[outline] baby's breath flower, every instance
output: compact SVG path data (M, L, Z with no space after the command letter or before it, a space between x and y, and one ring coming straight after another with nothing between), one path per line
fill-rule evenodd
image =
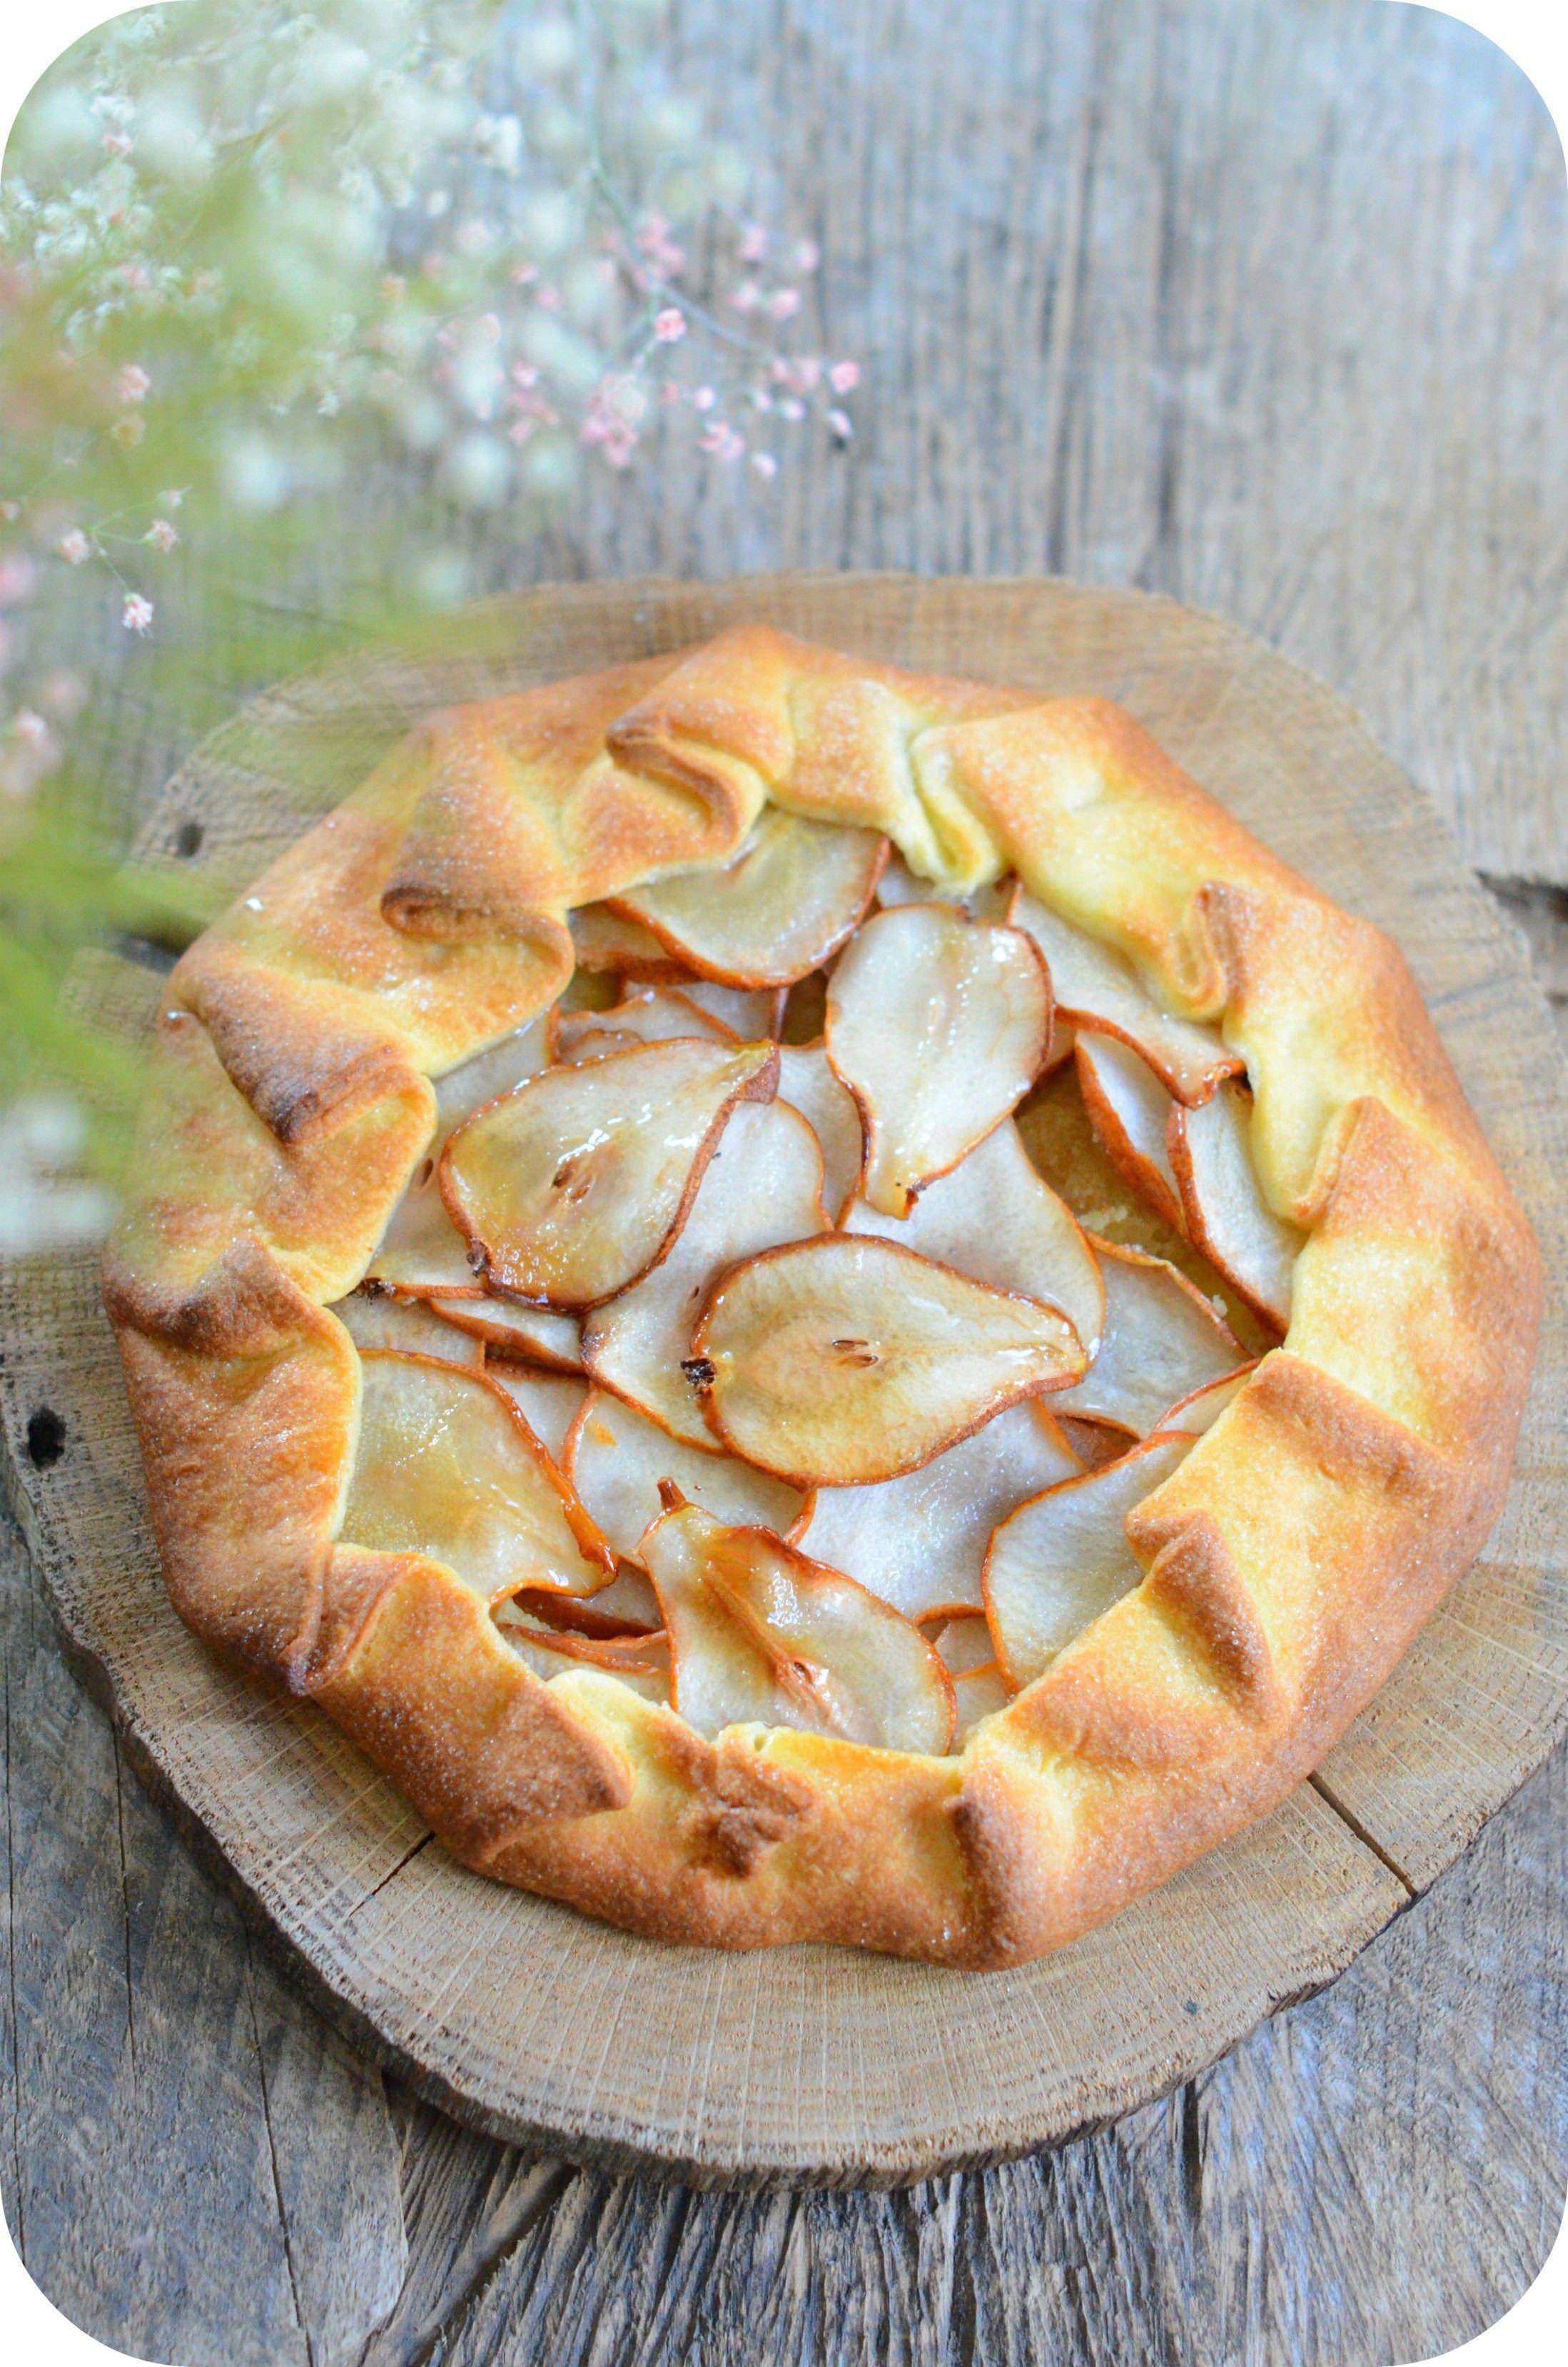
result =
M662 343L674 343L685 336L687 330L687 323L684 315L677 307L670 306L661 309L656 315L653 323L653 333L656 339Z
M860 382L861 372L859 364L849 358L833 364L828 373L829 382L835 393L843 394L852 391Z
M779 464L775 456L767 450L759 450L750 455L750 466L758 474L765 479L771 479L776 476Z
M90 557L91 548L87 536L79 527L71 527L60 536L56 547L60 556L73 566L82 564Z
M117 398L124 403L137 404L143 402L152 389L152 380L147 371L138 364L128 364L118 371L115 384Z
M144 636L153 621L154 605L141 594L130 594L125 598L121 617L122 627Z
M175 548L179 539L178 532L170 521L161 518L153 519L143 539L162 552L167 553Z

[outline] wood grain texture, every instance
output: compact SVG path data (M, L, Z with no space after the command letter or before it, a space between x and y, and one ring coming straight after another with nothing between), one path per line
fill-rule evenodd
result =
M294 1943L349 2027L431 2093L501 2135L552 2137L596 2161L654 2160L697 2178L898 2179L1057 2138L1168 2089L1286 1999L1323 1983L1443 1868L1549 1749L1565 1716L1562 1308L1553 1309L1508 1510L1482 1564L1312 1786L1114 1923L1045 1963L976 1980L817 1949L738 1959L654 1948L461 1872L308 1704L280 1702L216 1668L168 1612L145 1523L138 1464L88 1267L62 1259L18 1273L6 1300L5 1410L29 1537L69 1636L113 1700L129 1751L220 1854L247 1899ZM193 866L229 878L299 830L301 797L326 804L359 775L378 741L428 707L702 637L739 616L763 617L852 651L1122 699L1196 776L1324 888L1401 936L1503 1163L1539 1226L1551 1271L1568 1274L1568 1138L1550 1018L1514 935L1469 880L1425 805L1332 694L1234 628L1158 599L1062 584L840 577L558 588L500 602L475 617L461 657L366 661L270 693L203 746L146 821L146 853L170 861L201 821ZM101 957L90 992L127 1022L156 985ZM27 1426L45 1401L61 1428L57 1459L29 1467Z
M1479 35L1392 0L989 0L958 12L936 0L679 0L680 74L749 144L773 143L782 214L829 245L801 339L867 363L854 444L789 457L776 486L676 458L608 487L550 543L519 545L504 515L467 534L477 588L550 576L791 565L1037 569L1149 583L1230 613L1334 680L1458 824L1470 858L1504 882L1560 997L1568 992L1568 927L1531 880L1565 880L1562 370L1568 338L1562 153L1539 102ZM315 2088L314 2133L346 2188L367 2151L400 2160L408 2271L373 2361L534 2356L545 2327L562 2361L784 2359L1394 2361L1430 2356L1500 2315L1545 2255L1568 2177L1562 1936L1568 1778L1561 1755L1325 1995L1282 2012L1179 2094L1051 2156L890 2195L689 2196L563 2168L463 2130L389 2082L386 2120L371 2122L367 2078ZM233 1909L131 1784L109 1806L116 1760L102 1716L63 1676L46 1621L6 1584L11 1944L37 1965L76 1939L72 1978L5 1986L5 2186L12 2226L55 2300L109 2340L180 2361L302 2355L294 2300L279 2304L279 2208L255 2130L261 2085L220 1986L182 1989L180 2046L140 2056L141 2114L106 2114L149 1954L123 1973L124 1893L172 1898L180 1944L197 1964L233 1955ZM116 776L151 802L191 744L129 654L110 729ZM230 2107L216 2125L227 2202L197 2213L191 2182L149 2152L144 2129L171 2130L168 2093L209 2088ZM290 1983L272 1994L297 2059L344 2058ZM65 1806L57 1871L18 1885L17 1839ZM310 579L255 584L258 600L332 612L342 587L324 562ZM253 689L206 645L214 715ZM127 2265L144 2251L159 2265L131 2306ZM307 2302L303 2338L319 2361L335 2355ZM1491 1699L1511 1719L1513 1690L1495 1658Z
M1517 70L1483 38L1434 10L1381 0L675 0L670 38L680 80L763 164L776 218L823 243L824 269L807 288L797 348L862 358L852 443L741 413L747 434L782 457L777 481L697 457L688 434L667 431L626 478L601 470L557 531L522 540L508 512L450 522L478 592L549 577L832 567L1065 575L1140 585L1229 616L1333 683L1445 811L1472 865L1497 877L1568 883L1568 179L1551 118ZM348 604L369 486L350 488L333 538L292 573L243 586L260 616L333 614ZM115 776L155 790L189 744L189 730L144 700L135 653L123 651L123 696L109 723ZM200 647L217 718L255 685L227 675L194 584L160 624Z
M67 1670L15 1531L0 1521L6 1723L6 1917L1 1971L4 2180L8 2219L36 2278L65 2313L109 2343L181 2366L310 2360L319 2367L429 2367L547 2357L561 2367L827 2360L901 2362L1244 2360L1258 2367L1332 2367L1428 2357L1493 2321L1529 2283L1553 2237L1568 2169L1568 1962L1564 1961L1568 1760L1561 1751L1455 1867L1323 1995L1282 2012L1179 2093L1054 2153L894 2193L710 2195L577 2169L469 2132L349 2057L245 1931L230 1899L117 1766L113 1729ZM322 2175L276 2178L265 2112L286 2156L308 2144ZM248 1982L270 2044L265 2083L242 1998Z

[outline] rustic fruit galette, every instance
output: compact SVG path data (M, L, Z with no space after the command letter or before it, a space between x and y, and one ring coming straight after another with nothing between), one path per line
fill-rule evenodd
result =
M139 1179L105 1268L172 1598L198 1637L321 1704L400 1786L465 1863L649 1934L739 1947L811 1938L992 1966L1060 1944L1272 1805L1338 1738L1479 1546L1502 1501L1540 1301L1536 1251L1394 948L1270 856L1115 707L900 673L748 628L697 649L434 715L262 878L178 964L159 1024Z

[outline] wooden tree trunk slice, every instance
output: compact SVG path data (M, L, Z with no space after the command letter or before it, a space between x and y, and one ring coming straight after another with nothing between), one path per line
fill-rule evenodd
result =
M1568 1717L1562 1292L1553 1288L1512 1492L1486 1552L1322 1771L1270 1816L1099 1931L1043 1963L977 1976L813 1946L741 1956L661 1947L457 1867L399 1795L319 1713L220 1668L169 1608L146 1518L141 1467L91 1258L50 1256L13 1266L0 1296L7 1476L76 1666L114 1712L138 1770L209 1852L348 2034L441 2104L491 2133L604 2164L661 2168L699 2181L897 2182L1033 2148L1143 2102L1209 2063L1269 2012L1327 1981L1446 1866L1547 1752ZM428 652L349 661L265 694L211 737L174 778L140 837L141 860L237 889L427 708L653 652L759 617L867 657L1123 701L1207 787L1332 897L1401 941L1497 1153L1537 1226L1554 1282L1568 1278L1568 1135L1561 1060L1521 945L1467 875L1435 813L1327 688L1234 627L1159 599L1066 584L850 575L549 587L487 604ZM159 991L152 975L105 954L83 961L78 1000L128 1035L145 1027Z

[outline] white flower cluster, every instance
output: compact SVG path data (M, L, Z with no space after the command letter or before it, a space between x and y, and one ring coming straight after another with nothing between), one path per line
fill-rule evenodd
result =
M79 1164L86 1146L86 1127L76 1104L57 1094L34 1094L15 1101L0 1114L0 1138L6 1151L0 1172L0 1253L14 1256L91 1244L103 1238L112 1218L112 1201L103 1187L71 1172Z
M799 351L818 247L739 218L748 172L673 79L647 0L187 0L121 17L71 52L25 108L0 204L0 240L22 313L60 381L49 430L21 438L44 498L8 505L69 565L102 560L118 577L125 625L140 634L152 623L147 581L128 582L114 547L171 548L166 498L142 481L173 441L192 486L261 519L309 502L371 464L385 436L457 506L543 513L571 494L585 463L626 469L660 420L686 422L702 452L773 476L779 458L758 436L820 419L829 443L845 443L852 425L836 399L859 375L854 363ZM122 506L95 511L85 491L118 454L141 516L129 535Z

